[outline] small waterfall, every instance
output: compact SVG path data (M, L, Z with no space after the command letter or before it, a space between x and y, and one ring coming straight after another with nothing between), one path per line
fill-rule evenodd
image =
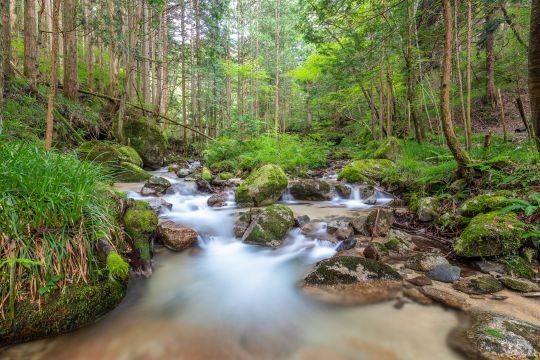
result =
M293 204L298 203L298 202L290 192L291 191L287 188L285 192L283 194L281 198L281 201L286 204Z
M360 189L357 185L356 187L353 187L349 199L353 201L360 201L362 200L360 194Z

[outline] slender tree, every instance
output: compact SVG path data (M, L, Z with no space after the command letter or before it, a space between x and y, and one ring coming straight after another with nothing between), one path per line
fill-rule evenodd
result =
M274 111L274 127L276 134L279 130L279 52L280 54L279 47L279 35L280 37L279 29L280 7L280 0L277 0L275 11L275 23L276 21L275 30L275 58L276 62L275 77L275 88Z
M52 19L52 33L51 54L50 73L48 102L47 115L47 123L45 141L45 148L48 149L52 146L53 124L54 101L57 87L57 61L58 49L59 27L60 0L53 0Z
M35 91L37 90L38 74L38 65L37 38L37 31L36 27L37 23L36 10L36 0L24 0L24 62L23 60L24 68L24 75L28 78L30 85Z
M63 26L64 50L64 96L71 101L76 101L78 98L78 65L77 67L78 55L77 32L75 21L76 17L76 4L75 0L64 0L63 13Z
M536 143L538 151L540 151L540 41L537 40L540 39L540 0L531 0L531 7L530 35L529 50L528 64L529 76L529 91L531 106L531 124L533 125Z

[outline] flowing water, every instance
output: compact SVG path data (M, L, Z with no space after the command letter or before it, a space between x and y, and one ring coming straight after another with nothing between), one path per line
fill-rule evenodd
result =
M315 302L301 294L295 286L316 261L333 256L337 245L302 235L299 229L291 230L283 247L275 250L245 244L233 237L232 226L239 209L235 208L233 197L226 207L215 209L207 207L208 195L197 194L195 184L172 179L175 193L163 197L173 205L172 210L164 212L159 216L193 228L199 232L199 248L179 253L172 253L162 248L157 250L153 276L149 279L133 279L122 304L101 321L74 332L53 338L15 346L0 351L0 358L13 359L310 359L455 359L459 358L446 345L445 339L449 330L457 324L456 314L436 306L425 307L409 303L400 309L395 309L392 302L362 307L334 307ZM334 199L330 202L300 203L289 195L284 199L297 215L307 214L313 219L324 220L333 217L354 214L367 207L352 192L352 199ZM123 189L139 190L142 185L136 184ZM324 221L320 223L319 233L325 233ZM130 197L141 198L135 191L129 191ZM377 205L389 201L381 195Z

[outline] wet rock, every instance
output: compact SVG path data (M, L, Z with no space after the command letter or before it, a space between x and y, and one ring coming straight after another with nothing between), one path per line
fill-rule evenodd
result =
M354 238L348 238L343 240L342 240L339 245L336 249L337 252L341 252L346 251L355 247L357 242L358 241Z
M124 223L126 232L132 241L134 248L138 251L140 259L144 262L149 263L150 259L150 240L153 236L158 224L158 217L156 212L146 202L140 201L135 201L132 205L126 212L124 216Z
M501 263L494 261L489 260L486 260L482 261L476 261L472 263L472 267L475 269L487 274L492 273L497 273L504 274L506 271L505 265Z
M430 279L448 283L452 283L456 281L460 278L461 270L459 267L448 264L436 265L431 271L426 274Z
M272 164L268 164L253 171L236 191L235 199L239 206L263 206L270 205L277 201L280 198L287 187L288 181L286 176L281 167Z
M310 219L308 215L302 215L295 218L295 226L302 228L302 227L310 222Z
M420 253L410 257L407 261L406 266L409 268L414 270L427 272L433 270L437 265L449 264L447 259L439 255L427 253Z
M166 192L167 189L171 187L171 183L165 178L156 176L152 176L144 185L144 186L141 190L140 194L144 196L155 195L161 195Z
M402 286L402 277L389 266L371 259L349 256L341 256L324 260L318 263L313 271L305 277L302 285L303 291L321 300L333 303L346 304L355 304L372 303L391 299Z
M229 198L229 194L226 192L223 192L212 195L207 201L208 206L213 207L220 207L225 206Z
M507 287L513 290L524 292L535 292L540 291L540 286L539 286L531 281L524 279L517 278L513 278L508 276L502 276L499 280Z
M494 211L487 214L480 214L474 217L453 246L457 255L467 257L484 257L508 254L518 250L522 243L522 236L525 231L525 227L513 212L501 216L498 211Z
M495 296L491 296L490 299L493 300L499 301L503 301L509 298L507 297L509 296L493 295Z
M153 210L157 212L159 214L165 210L171 210L173 206L172 204L166 201L161 198L149 198L149 199L142 200L146 202L147 202Z
M252 218L252 220L245 232L242 238L244 242L252 244L268 246L275 248L280 247L288 230L294 226L294 217L292 211L289 207L281 205L272 205L262 211Z
M346 185L337 183L338 184L334 184L334 185L336 192L341 198L348 199L350 198L352 191L352 189Z
M241 239L251 223L262 211L261 209L252 209L241 214L235 222L233 228L233 232L235 237Z
M390 136L384 140L372 156L376 159L387 159L396 162L400 161L404 155L404 151L403 147L396 137Z
M366 227L368 216L369 215L360 215L350 221L350 224L356 232L362 235L369 236L367 227Z
M424 305L428 305L434 302L433 301L433 300L425 295L417 288L412 287L414 288L405 289L403 292L404 295L410 299L416 302Z
M402 231L391 229L388 233L387 239L386 240L385 245L388 249L402 255L409 253L409 251L413 250L415 246L410 235Z
M535 272L531 268L525 259L516 255L512 255L514 256L509 256L504 259L505 265L506 273L511 275L515 277L524 278L530 280L534 280L535 276Z
M425 286L420 288L420 291L426 296L437 302L449 307L457 309L463 309L467 307L466 299L460 295L454 294L448 291L431 287L432 286Z
M176 173L177 177L181 178L185 178L194 172L194 169L190 168L186 168L176 171Z
M500 196L494 196L487 194L483 195L480 195L467 200L462 204L458 210L459 214L466 217L473 217L479 214L489 212L500 209L505 206L506 197Z
M426 197L419 200L418 205L417 213L420 221L427 222L433 221L437 215L437 209L439 205L437 199L430 197Z
M330 200L331 198L330 190L331 190L330 186L327 182L319 180L311 179L300 179L293 182L290 187L290 192L296 199L300 200L319 201Z
M419 286L432 285L432 280L428 278L425 276L419 276L409 279L407 279L407 281L414 285Z
M159 224L157 230L157 234L164 246L172 250L177 251L181 251L193 245L197 242L198 235L196 231L188 227L177 224L170 220Z
M327 223L327 232L332 235L333 235L339 240L343 240L348 239L352 237L354 232L348 220L337 220L333 220Z
M497 292L503 290L503 286L500 281L490 275L482 274L481 275L471 276L457 281L453 286L456 290L469 294L473 294L477 295L484 294L489 294Z
M365 228L370 236L374 234L380 236L388 233L394 221L394 217L392 209L387 208L377 208L379 209L374 209L368 214L365 225Z
M375 260L380 260L389 256L389 252L385 245L381 243L377 242L371 242L364 250L363 254L367 258Z
M531 292L529 293L523 293L522 295L523 297L538 298L540 297L540 292Z
M349 164L339 173L338 178L339 181L344 180L350 183L361 183L372 184L375 182L371 179L382 179L387 170L393 166L393 162L386 159L364 159L362 160L357 160Z
M501 359L514 360L537 359L540 357L540 328L530 323L507 316L485 312L472 312L468 321L462 321L459 327L452 331L449 337L449 342L452 347L471 359L486 359L490 360Z
M199 192L211 194L216 192L216 189L206 180L200 177L197 177L195 181L196 183L197 189Z

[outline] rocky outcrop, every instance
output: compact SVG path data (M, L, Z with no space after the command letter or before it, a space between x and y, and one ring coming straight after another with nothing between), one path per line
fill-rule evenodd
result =
M401 161L404 155L404 151L403 147L396 137L390 136L384 140L372 156L376 159L387 159L396 162Z
M350 183L362 183L373 184L374 180L378 180L382 178L388 169L390 169L393 165L392 161L385 159L365 159L363 160L357 160L347 165L338 175L338 180L344 180Z
M181 251L197 243L198 235L196 231L188 227L177 224L174 222L169 220L159 224L157 228L157 234L163 245L168 248L174 251Z
M146 166L153 167L162 166L167 150L169 146L167 138L162 128L148 118L140 117L127 117L124 122L124 136L131 146L140 156ZM117 122L113 122L115 126ZM116 129L113 129L116 133Z
M255 207L270 205L277 201L280 198L287 187L288 181L281 167L272 164L268 164L253 171L244 182L237 190L235 196L235 200L239 206L257 206Z
M331 200L330 186L327 182L319 180L311 179L299 179L291 183L290 190L291 193L296 199L301 200L318 201Z
M275 248L281 246L288 230L294 226L294 217L291 209L282 205L273 205L263 210L257 211L250 211L240 217L235 226L235 235L242 234L242 240L247 243L251 244L267 246ZM242 229L247 226L242 233Z

